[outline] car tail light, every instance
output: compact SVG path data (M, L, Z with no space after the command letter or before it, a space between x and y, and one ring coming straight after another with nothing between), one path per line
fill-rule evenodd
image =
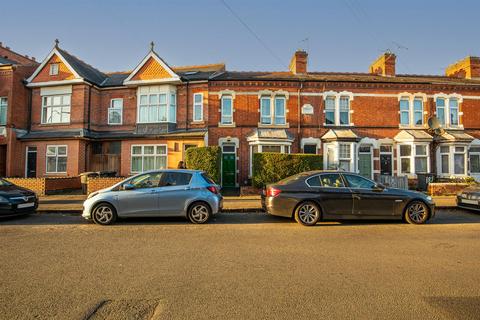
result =
M215 194L218 194L219 192L218 188L214 186L208 186L207 189L211 192Z
M278 196L281 192L280 190L272 187L268 187L266 190L266 196L269 197L274 197Z

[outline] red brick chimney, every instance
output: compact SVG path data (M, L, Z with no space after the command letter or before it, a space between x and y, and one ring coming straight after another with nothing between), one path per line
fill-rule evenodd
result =
M373 74L384 76L395 76L396 55L392 53L388 52L387 52L383 54L376 60L370 65L369 71L372 75Z
M476 78L480 78L480 57L469 56L455 63L448 66L445 72L446 76L452 77L469 79Z
M308 53L306 51L302 50L297 50L293 56L290 62L289 69L292 73L297 74L306 74L307 72Z

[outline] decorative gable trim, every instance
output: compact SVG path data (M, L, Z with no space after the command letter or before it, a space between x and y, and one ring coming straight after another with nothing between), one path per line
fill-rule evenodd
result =
M124 81L123 84L126 85L153 84L158 83L181 82L180 78L152 49L134 70L130 74ZM165 78L146 80L132 80L137 74L141 69L150 59L153 59L160 64L160 65L170 76L170 78Z
M62 63L66 65L70 72L74 75L75 79L81 79L83 82L83 79L67 61L57 49L57 47L54 47L49 54L42 62L38 68L35 71L27 80L27 85L28 87L37 86L31 83L35 78L44 68L53 56L56 55L62 62ZM68 81L72 81L70 80L65 80Z

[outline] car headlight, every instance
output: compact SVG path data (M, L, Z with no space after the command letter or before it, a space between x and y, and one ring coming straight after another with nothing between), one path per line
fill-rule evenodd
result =
M0 196L0 203L9 203L9 200L7 198Z
M100 193L97 191L90 193L87 198L88 199L89 199L97 195L98 194Z
M426 197L427 201L432 201L432 197L430 196L428 196Z

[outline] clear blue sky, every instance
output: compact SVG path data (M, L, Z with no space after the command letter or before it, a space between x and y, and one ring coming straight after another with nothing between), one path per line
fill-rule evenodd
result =
M225 62L228 70L286 70L290 58L295 49L302 47L309 50L309 71L340 71L363 72L382 50L389 49L397 54L397 73L441 74L447 65L467 55L480 55L480 1L412 0L383 1L377 0L283 0L225 0L228 4L274 53L274 56L245 28L219 0L172 0L168 1L140 0L55 0L7 1L1 5L2 21L0 40L16 51L34 56L41 60L48 54L55 38L59 38L61 47L103 71L117 71L133 69L145 55L152 40L156 43L156 51L171 65L184 65ZM308 43L301 41L307 37Z

